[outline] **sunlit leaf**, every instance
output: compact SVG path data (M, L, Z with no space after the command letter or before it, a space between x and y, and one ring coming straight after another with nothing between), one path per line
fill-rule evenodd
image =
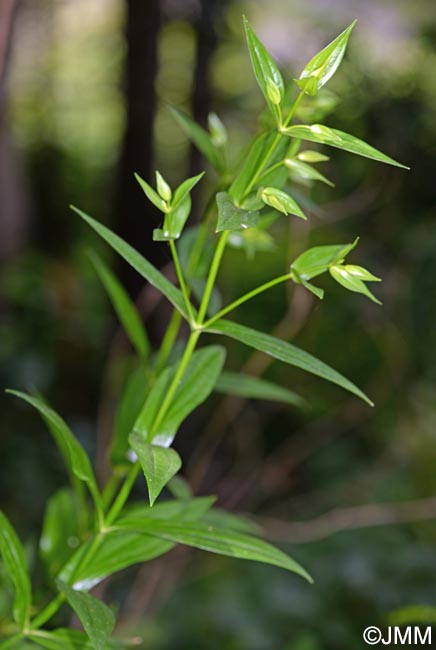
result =
M280 113L278 106L284 95L284 83L280 72L275 62L251 28L244 16L244 24L247 42L254 73L260 88L275 119L278 124L280 123ZM272 88L276 90L272 94Z
M240 396L252 399L257 399L274 401L300 407L305 406L305 400L295 393L274 383L258 377L225 371L221 373L215 386L215 391L221 393Z
M83 593L72 588L59 581L58 586L59 590L64 594L68 602L77 615L85 631L92 643L95 650L106 650L108 641L113 629L115 622L115 618L112 612L106 605L89 594Z
M359 397L372 406L371 400L354 384L329 366L308 353L293 345L269 335L227 320L221 319L206 330L227 336L255 349L262 351L279 360L302 369L338 385Z
M359 237L353 242L348 244L328 245L312 247L303 253L292 263L291 268L294 281L299 282L303 280L309 280L327 271L331 265L341 263L345 258L357 245Z
M307 93L311 95L315 94L334 74L338 68L343 58L351 32L356 22L356 20L348 27L336 38L311 59L302 72L298 84ZM307 80L314 81L314 84L308 84Z
M28 569L23 548L12 526L2 511L0 511L0 555L5 567L7 573L13 584L14 588L13 615L14 619L21 629L25 628L28 622L31 605L31 586Z
M405 169L410 169L394 160L358 138L336 129L318 124L312 125L295 125L282 130L284 134L295 138L319 143L331 146L375 160Z
M90 252L90 258L95 269L101 281L105 288L120 321L128 337L138 353L142 357L147 357L150 351L150 346L144 325L136 307L125 290L116 277L109 268L96 253Z
M141 465L146 481L148 489L150 504L152 506L162 490L168 482L181 468L182 462L177 452L173 449L155 445L147 442L138 434L134 433L129 436L129 442Z
M167 209L167 204L157 192L143 179L141 177L139 174L135 173L135 177L141 187L149 200L161 211L165 213Z
M270 206L286 215L291 214L295 215L305 220L308 219L297 203L290 195L276 188L266 187L261 191L260 196L265 204Z
M362 279L359 278L360 272L356 274L349 270L347 265L335 265L330 267L329 271L333 278L341 285L352 292L361 293L377 304L382 304L367 287ZM380 279L376 278L377 282Z

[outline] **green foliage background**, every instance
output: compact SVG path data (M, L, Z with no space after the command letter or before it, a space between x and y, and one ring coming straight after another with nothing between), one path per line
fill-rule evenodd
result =
M435 494L436 427L435 255L434 223L436 10L431 1L258 1L226 4L216 27L219 37L210 68L213 106L225 123L236 151L245 142L262 107L244 41L240 14L245 13L290 79L323 44L358 17L345 62L328 87L342 98L329 125L355 134L412 167L408 173L335 151L325 170L337 188L314 187L311 226L293 222L289 233L282 219L275 229L277 249L248 261L240 251L228 252L221 277L222 295L231 300L265 278L282 273L287 260L311 244L350 241L359 233L361 254L376 275L383 277L381 309L326 282L326 300L309 305L307 294L294 290L289 331L302 346L354 379L377 403L372 410L332 386L275 363L265 375L304 395L311 407L302 413L273 404L246 403L237 418L228 423L231 402L217 416L218 396L179 435L178 452L188 459L201 438L212 441L224 431L199 491L218 494L221 505L256 513L268 532L307 567L317 582L311 587L278 570L204 555L176 554L152 566L139 584L132 569L112 582L109 589L127 603L121 617L154 649L184 648L330 650L361 648L363 628L384 623L390 610L412 604L435 605L436 506L430 504L427 520L391 523L390 510L382 512L381 525L345 530L357 509L366 504L421 500ZM84 446L95 456L102 435L113 378L100 379L115 329L110 309L83 251L94 238L68 211L68 203L86 206L90 213L113 220L113 181L126 118L120 77L125 54L122 2L26 2L15 26L7 85L7 112L3 129L8 139L8 161L16 183L21 222L1 227L11 247L2 247L0 351L2 384L42 391L73 426ZM35 417L1 395L1 501L25 540L35 539L47 497L64 482L61 462ZM195 3L167 3L159 37L158 106L155 123L155 164L175 186L186 174L189 145L165 104L189 108L195 55ZM287 295L278 287L240 310L239 320L264 330L274 328L286 311ZM291 522L314 519L337 508L353 508L346 515L301 529ZM246 359L247 352L235 344L229 355L235 369ZM153 336L158 338L168 313L161 309L153 319ZM206 462L203 444L196 456L194 471ZM210 172L203 184L214 184ZM144 220L150 218L144 201Z

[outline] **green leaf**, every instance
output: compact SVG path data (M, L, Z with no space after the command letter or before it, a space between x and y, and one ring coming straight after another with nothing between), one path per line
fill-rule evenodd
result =
M188 137L210 162L219 174L221 174L225 171L225 167L221 152L216 148L209 133L184 113L172 107L170 107L171 112Z
M378 161L402 168L409 169L409 168L396 161L359 139L342 131L318 124L311 125L295 125L282 130L283 134L299 139L315 142L328 145Z
M372 402L357 386L326 364L296 346L266 334L227 320L221 319L206 330L227 336L253 348L264 352L272 357L316 375L338 385L359 397L373 407Z
M132 433L129 438L130 445L138 458L144 473L148 489L150 504L152 506L162 490L168 482L181 468L182 462L177 452L173 449L155 445L147 442L140 436L136 433Z
M316 169L315 169L308 164L296 159L286 159L285 164L287 168L291 173L291 176L294 177L300 178L304 180L310 180L319 181L324 183L334 188L334 183L333 183Z
M222 529L235 531L253 535L259 535L261 531L259 526L247 518L243 516L217 508L212 508L201 518L201 522L204 524Z
M155 383L134 426L134 431L139 434L143 439L158 445L166 447L170 446L181 423L193 410L207 398L212 391L223 366L225 355L225 349L220 346L208 346L197 351L193 354L179 387L169 408L162 420L157 431L152 434L152 427L160 406L177 369L178 365L176 364L166 369L159 377Z
M276 250L276 245L271 235L259 228L255 228L242 231L235 231L231 233L228 239L228 246L237 249L244 249L248 259L252 260L254 257L256 252L271 252Z
M162 212L166 213L167 209L167 204L151 186L143 179L142 179L138 173L135 173L135 177L138 182L149 200Z
M305 220L308 219L307 218L295 200L285 192L276 188L266 187L260 193L260 197L266 205L268 205L286 215L291 214L295 215Z
M225 371L219 377L214 390L219 393L235 395L252 399L257 399L274 401L284 403L293 406L303 407L305 404L305 400L295 393L289 390L271 382L257 377Z
M185 318L188 318L182 293L161 273L137 251L109 229L98 222L82 211L71 205L72 209L83 219L124 259L143 277L153 286L161 292Z
M254 189L258 183L253 184L253 180L257 178L258 172L278 135L273 132L267 132L258 136L254 141L249 150L242 167L229 189L229 194L231 198L236 205L240 206L247 192L247 188ZM281 158L287 146L286 139L283 137L283 143L277 147L276 152L270 159L270 165Z
M24 629L28 624L31 605L31 586L28 569L23 548L19 539L10 523L2 511L0 511L0 553L6 570L13 584L14 588L13 616L20 629Z
M305 578L310 582L313 582L308 573L293 559L267 542L248 535L231 530L224 530L199 523L168 522L160 521L144 521L143 531L148 534L176 543L187 545L221 555L247 560L257 561L278 566L293 572Z
M351 25L344 30L341 34L322 50L311 59L302 72L298 84L307 93L311 95L315 94L334 74L338 68L343 58L351 32L356 22L356 19ZM313 87L308 87L307 80L314 80Z
M129 467L128 455L129 445L128 439L129 435L133 430L134 424L142 408L147 395L149 380L149 369L145 367L142 362L132 368L129 373L125 382L118 405L115 420L114 434L110 449L110 459L113 466Z
M7 392L18 397L33 406L40 414L46 423L56 442L64 458L66 464L70 471L80 480L86 483L97 507L101 507L100 497L95 478L90 461L85 451L62 418L42 400L18 391L12 390L8 390Z
M203 518L206 513L209 512L217 497L213 496L176 499L161 502L151 507L144 502L136 503L127 505L117 520L116 525L126 528L131 527L139 521L143 523L143 519L162 520L176 519L186 521L196 521Z
M330 267L329 271L333 278L341 285L350 291L360 293L366 296L378 305L382 304L366 286L362 280L354 274L348 270L348 266L336 265Z
M29 634L30 639L40 646L49 650L93 650L94 647L86 635L82 632L78 630L67 628L59 628L52 631L40 630L35 630ZM134 645L131 640L113 639L106 644L105 648L109 649L120 650Z
M64 488L55 493L47 503L39 546L40 555L51 577L56 576L60 570L73 554L80 541L78 507L76 496L70 489Z
M90 258L95 269L101 281L104 286L119 319L127 335L140 357L147 357L150 352L150 344L141 318L134 304L124 288L109 268L96 253L90 252Z
M218 218L216 232L219 232L227 230L238 230L252 228L258 224L259 220L259 212L239 208L235 206L227 192L221 192L216 195L216 199L218 208Z
M348 244L330 245L317 246L309 249L300 255L291 265L292 279L298 283L304 283L303 281L311 279L327 271L331 265L341 263L345 258L357 245L359 237L353 242Z
M284 83L280 72L275 62L269 54L265 47L254 33L245 17L243 17L247 42L254 73L259 86L264 96L272 114L279 125L281 120L278 105L284 97ZM274 88L274 93L271 89Z
M201 179L204 175L205 172L201 172L201 173L193 177L187 179L179 185L174 194L172 205L173 210L185 199L195 186Z
M58 586L59 590L64 594L68 602L77 615L93 645L96 650L106 650L108 641L111 635L115 622L115 618L111 610L102 602L90 595L76 590L59 581Z

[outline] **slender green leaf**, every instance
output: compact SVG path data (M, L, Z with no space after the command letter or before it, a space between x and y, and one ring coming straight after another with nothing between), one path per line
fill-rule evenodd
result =
M174 194L172 205L173 210L182 202L204 175L205 172L201 172L201 173L193 177L187 179L179 185Z
M165 201L159 195L145 180L141 178L139 174L135 173L135 177L138 182L149 200L161 211L165 213L167 210L167 205Z
M159 377L155 383L134 426L134 431L139 434L143 439L165 447L170 446L181 423L193 410L207 398L212 391L223 366L226 351L220 346L208 346L197 351L193 354L186 371L170 407L161 422L157 431L152 435L152 427L160 406L177 369L177 364L166 369Z
M382 304L367 287L364 282L364 281L348 270L348 266L335 265L330 267L329 271L333 278L341 285L352 292L361 293L377 304Z
M409 170L409 168L394 160L358 138L342 131L318 124L311 125L295 125L281 131L284 134L298 139L310 141L328 145L378 161Z
M106 605L89 594L83 593L72 588L59 581L58 586L59 590L64 594L68 602L76 613L85 631L92 643L95 650L106 650L108 641L111 635L115 622L115 618L112 612Z
M304 407L306 403L304 399L292 391L266 380L253 376L230 372L226 371L221 373L215 386L215 391L221 393L240 396L255 399L269 400L284 403L293 406Z
M135 433L132 433L129 438L130 444L137 457L143 470L148 489L150 504L152 506L162 490L171 478L180 470L182 463L179 455L175 450L146 442L142 437Z
M164 220L163 229L155 229L153 232L153 237L154 241L166 241L178 239L180 236L191 211L191 199L188 193L180 203L166 215Z
M220 232L226 230L238 230L252 228L258 224L259 220L259 212L239 208L234 205L227 192L221 192L216 195L216 199L218 208L218 218L216 232Z
M222 530L231 530L252 535L259 535L261 531L259 526L247 518L243 516L217 508L212 508L201 518L201 522L206 525L216 527Z
M277 136L274 132L268 132L262 134L255 139L244 161L242 168L229 189L229 194L232 200L239 206L247 191L247 188L251 186L253 180L258 172L258 170Z
M300 76L299 86L311 95L315 94L334 74L338 68L343 58L351 32L356 22L356 20L348 27L335 39L311 59L304 69ZM314 81L314 84L307 84L307 80Z
M21 629L25 628L28 622L31 604L31 586L28 569L23 548L12 526L2 511L0 511L0 555L2 559L6 570L13 584L14 588L13 617Z
M29 637L39 646L51 650L94 650L94 646L88 638L86 634L78 630L67 628L59 628L55 630L49 631L39 629L30 633ZM107 650L121 650L136 645L135 640L123 639L111 639L106 645Z
M130 504L125 507L117 520L116 524L125 527L132 527L134 523L145 518L150 519L168 520L176 518L185 521L195 521L203 518L217 499L213 496L177 499L160 502L151 508L148 503L142 502Z
M225 168L221 152L215 146L209 133L184 113L172 107L170 107L171 112L188 137L210 162L220 175L222 174Z
M73 554L80 542L79 533L79 515L76 495L69 489L63 488L55 493L50 499L46 507L42 531L39 546L40 555L51 577L55 576Z
M136 307L125 290L116 277L109 268L96 253L92 252L90 258L95 269L101 281L105 288L120 321L127 335L140 357L147 357L150 352L150 344L141 318Z
M162 293L185 318L188 318L182 293L163 275L138 252L109 229L98 222L76 207L72 206L70 207L83 219L123 258L143 277Z
M62 418L42 400L18 391L12 390L8 390L7 392L20 398L28 403L36 409L47 424L64 458L66 464L70 471L80 480L86 483L98 508L101 504L99 494L95 478L90 461L85 451Z
M300 282L309 280L327 271L330 266L341 263L345 258L357 245L359 238L356 238L354 242L348 244L328 245L312 247L303 253L292 263L291 268L292 275L295 282Z
M248 535L231 530L224 530L200 523L169 522L159 521L143 521L143 530L149 534L175 543L179 543L222 555L241 559L257 561L278 566L298 574L312 583L312 580L307 572L293 559L267 542Z
M227 320L221 319L206 330L227 336L258 350L262 351L279 360L302 369L338 385L359 397L372 406L373 402L354 384L329 366L308 353L289 343L266 334Z
M280 112L278 105L284 97L284 84L282 76L275 62L259 39L254 33L245 17L244 18L244 24L247 42L254 73L259 86L274 117L277 123L280 124Z

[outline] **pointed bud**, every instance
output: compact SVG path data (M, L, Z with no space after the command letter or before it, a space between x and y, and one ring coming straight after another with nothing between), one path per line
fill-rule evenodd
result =
M156 170L156 184L158 193L165 202L170 202L172 197L172 192L170 187L159 172Z
M208 118L208 125L209 131L211 135L212 143L217 147L221 147L226 144L228 138L227 131L223 123L220 119L216 113L209 113Z
M280 104L281 100L281 93L279 88L272 79L268 78L266 81L266 90L268 98L272 104L276 105Z
M329 271L333 278L340 284L348 290L365 295L377 304L381 304L381 303L366 286L363 281L348 271L347 266L339 265L335 265L330 267Z
M293 198L284 192L278 189L270 187L267 188L261 189L259 193L259 197L265 204L270 206L286 215L291 214L295 215L303 219L307 218L299 206Z

